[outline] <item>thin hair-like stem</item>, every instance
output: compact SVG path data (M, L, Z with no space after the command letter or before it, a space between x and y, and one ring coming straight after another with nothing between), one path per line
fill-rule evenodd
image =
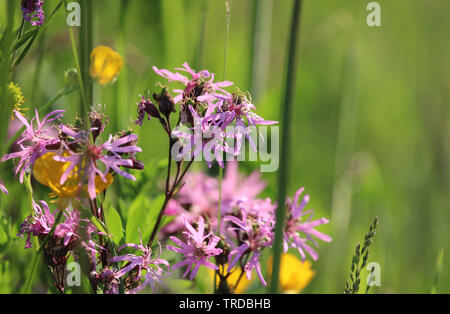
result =
M290 142L291 121L293 101L295 90L296 63L297 59L300 24L300 17L302 0L295 0L292 15L288 53L286 68L287 73L285 83L285 91L283 95L283 101L281 109L281 138L280 165L278 181L278 207L276 213L275 238L273 249L274 258L273 259L273 266L270 289L271 293L279 293L279 276L282 250L283 248L283 230L286 213L285 202L287 187L289 164Z
M85 95L85 103L81 108L81 113L84 118L85 114L86 116L89 109L93 102L93 83L89 80L90 58L90 54L93 48L93 30L92 5L92 1L88 0L81 0L81 15L82 13L81 25L79 34L80 56L80 62L81 74L83 79Z
M225 42L224 59L223 76L223 80L226 80L227 61L228 54L229 34L230 23L231 17L230 0L225 0L226 16L226 25ZM217 220L217 233L220 234L221 223L222 195L223 168L219 166L219 177L218 181L219 197L218 203ZM214 276L214 292L217 293L217 289L216 278L218 276ZM219 271L215 271L219 274L220 276Z

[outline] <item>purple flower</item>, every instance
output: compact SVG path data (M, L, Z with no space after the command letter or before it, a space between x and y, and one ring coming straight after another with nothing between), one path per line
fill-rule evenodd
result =
M112 262L128 262L125 267L115 273L116 278L120 278L135 269L138 269L138 276L137 280L142 281L137 287L127 292L133 294L137 293L144 289L148 285L152 286L153 292L156 288L156 284L160 283L161 279L166 272L167 274L169 267L169 262L158 257L152 259L152 249L142 243L142 237L139 245L133 244L125 244L118 249L119 252L125 248L129 247L141 252L142 255L127 254L125 255L113 257L109 260ZM164 270L164 265L168 270Z
M62 124L61 131L73 138L75 142L79 144L83 148L80 152L71 150L68 144L63 142L63 145L70 154L69 156L55 156L54 159L61 162L69 162L70 165L60 179L60 184L64 184L69 177L74 171L77 165L81 172L81 176L87 183L89 196L92 200L96 197L96 192L95 179L97 175L105 182L107 182L106 174L111 170L124 177L131 180L136 180L134 176L120 169L120 167L134 167L134 163L133 154L143 151L132 143L137 142L137 135L133 134L124 136L116 140L110 135L108 141L100 145L92 144L88 137L88 133L84 131L77 132ZM99 169L99 163L102 163L104 167L103 171ZM131 158L123 158L127 154L131 154Z
M309 201L309 195L305 195L299 204L300 197L304 190L304 188L300 188L296 193L293 201L288 199L287 203L288 209L288 217L284 231L284 250L286 253L290 246L297 249L304 260L306 257L304 250L316 261L318 258L318 253L306 242L310 241L317 247L318 245L313 236L320 240L327 242L331 242L333 240L329 236L314 229L316 227L323 224L327 224L329 220L322 218L317 220L311 221L313 214L313 210L304 211L305 206ZM305 216L309 215L309 217L305 221Z
M2 181L0 181L0 189L4 194L8 195L9 193L7 189L4 185Z
M216 95L227 94L229 93L222 88L233 85L233 83L228 81L220 82L214 82L214 74L206 70L196 72L189 67L188 63L184 63L182 68L176 68L176 70L185 72L191 75L190 79L186 76L182 75L177 72L173 73L164 69L159 70L155 65L153 69L157 74L165 78L170 82L179 82L186 86L184 90L176 89L174 91L177 95L174 99L174 103L178 103L185 98L189 98L198 101L204 101L213 97Z
M58 212L57 210L52 214L49 209L48 204L44 201L40 201L37 204L33 199L33 214L28 217L20 226L20 230L17 236L22 236L27 233L26 245L25 248L31 248L32 244L30 239L31 235L39 237L42 241L49 234L55 222L55 218ZM63 214L66 220L57 225L52 236L57 240L60 239L66 247L80 238L78 234L79 222L79 213L74 210L72 211L67 211Z
M204 70L196 73L188 64L184 63L182 68L175 69L189 73L191 78L177 72L173 73L164 69L153 68L156 73L172 82L178 82L184 85L185 89L175 89L176 96L173 100L174 103L180 103L180 122L183 127L188 127L188 130L178 128L172 131L172 135L180 139L183 147L177 157L178 160L197 157L204 153L209 168L214 158L223 168L223 156L225 152L236 156L240 154L243 139L247 138L256 152L256 146L250 135L257 125L272 125L279 122L273 121L266 121L254 112L255 107L244 94L237 95L228 93L224 88L232 85L232 82L214 82L214 74ZM236 147L231 147L227 143L236 140ZM234 123L236 129L228 129ZM137 121L142 121L142 113Z
M151 117L160 118L160 114L158 110L155 105L151 102L150 97L145 97L141 95L141 101L137 104L138 106L138 117L134 124L136 124L142 127L143 121L146 115L148 116L148 120L151 120Z
M102 283L104 286L104 294L119 294L119 286L120 282L116 275L116 271L115 269L108 266L107 266L102 269L100 273L98 273L95 270L90 273L90 278L92 281Z
M188 108L193 121L192 126L189 130L175 129L172 133L173 136L182 140L184 144L181 152L177 159L187 158L185 157L194 158L203 154L207 163L208 167L212 167L212 161L215 159L222 168L224 167L223 156L224 152L231 154L236 154L236 150L229 146L227 142L227 138L230 137L225 131L225 127L211 124L209 120L209 117L214 109L214 105L209 105L205 114L205 118L199 115L192 105L188 105Z
M266 286L267 284L262 275L260 262L259 260L262 249L271 246L274 238L273 232L272 232L274 225L273 218L266 221L262 219L258 216L256 217L247 214L247 211L244 206L240 212L241 219L235 216L228 215L223 219L235 225L234 227L230 227L228 230L232 232L236 232L240 245L232 250L230 252L228 257L229 271L234 268L238 261L242 259L245 254L249 256L248 262L244 266L247 278L251 280L252 270L255 270L262 284Z
M174 221L163 229L169 233L173 233L184 226L184 219L191 223L197 220L199 216L207 216L213 226L216 224L217 211L219 198L218 180L201 172L188 173L185 178L185 184L177 194L176 199L171 201L166 211L166 215L172 215L176 216ZM238 200L253 200L263 191L266 185L261 179L261 174L255 171L247 177L242 176L238 170L238 163L235 161L227 163L225 175L222 184L222 213L227 214L231 212L232 208ZM184 207L189 208L188 212Z
M278 122L265 120L254 112L253 112L256 108L247 98L244 94L239 95L234 94L230 95L218 95L219 103L217 106L217 111L209 118L215 125L220 124L225 128L235 121L236 132L232 136L237 139L235 155L239 155L243 137L247 139L251 145L254 151L257 151L255 143L250 135L255 129L256 125L271 125L278 124Z
M20 171L20 181L22 184L25 171L31 167L38 158L47 152L47 146L57 144L59 139L50 135L50 132L53 126L48 126L50 123L62 117L64 112L63 110L57 110L46 115L42 121L39 119L39 115L37 109L35 111L35 116L29 123L21 113L17 111L13 112L26 128L21 138L17 143L19 145L20 151L5 155L0 161L3 162L11 159L20 158L20 160L16 168L16 176ZM32 126L36 123L35 127Z
M28 21L34 26L39 26L43 24L45 16L44 17L44 12L42 8L44 1L42 0L22 0L21 7L23 14L23 18Z
M211 233L205 235L205 226L203 217L199 217L198 222L198 230L195 230L185 219L185 226L187 230L184 233L187 237L186 243L173 236L169 238L180 247L171 246L167 246L167 249L179 253L183 254L184 260L175 264L172 268L176 269L187 265L183 278L187 276L190 271L190 280L193 280L201 265L217 271L218 266L209 261L213 256L216 256L222 253L222 249L216 247L220 239L219 237L215 236Z
M82 221L88 222L83 229L82 239L81 244L86 251L90 259L91 265L94 272L97 267L97 255L100 255L102 251L106 249L95 242L95 234L104 235L104 233L100 232L94 224L87 219Z

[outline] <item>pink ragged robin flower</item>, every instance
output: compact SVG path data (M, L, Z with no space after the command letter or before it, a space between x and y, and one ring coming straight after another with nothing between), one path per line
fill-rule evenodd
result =
M2 181L0 181L0 192L1 190L4 194L8 195L9 193L7 189L4 185Z
M176 68L176 70L182 71L187 73L192 77L190 78L177 72L173 73L164 69L159 69L154 65L153 70L159 75L165 78L170 82L179 82L185 86L185 90L177 89L173 90L177 94L173 102L178 103L184 99L182 98L188 98L197 101L204 101L213 97L216 95L227 94L229 93L223 88L233 85L233 83L228 81L220 82L214 82L214 74L206 70L198 72L195 71L189 67L188 63L184 63L182 68Z
M116 278L120 278L134 270L137 270L137 279L140 283L137 287L126 292L130 294L134 294L143 290L146 286L150 285L154 292L156 288L156 284L159 284L164 276L168 274L169 267L169 263L167 260L156 257L152 257L152 249L142 243L142 237L139 245L135 244L125 244L118 249L118 252L126 248L132 248L142 253L140 255L130 254L112 257L110 261L114 263L117 262L127 262L127 265L115 273ZM165 265L166 269L163 269Z
M230 232L235 232L240 244L239 246L231 250L228 257L229 271L234 268L237 263L241 260L244 255L249 255L248 261L244 266L247 278L251 280L252 272L254 269L259 278L262 285L266 286L267 284L261 272L260 257L261 251L266 247L271 246L274 238L274 235L272 231L274 226L273 219L263 220L248 214L246 209L242 208L240 212L241 219L235 216L230 215L225 217L224 221L232 223L234 227L227 228Z
M35 111L35 115L29 123L20 112L14 110L14 113L26 128L20 139L18 140L17 144L20 150L16 152L3 156L0 161L3 162L12 159L20 158L20 159L16 168L16 175L20 173L20 182L22 183L27 169L30 169L36 160L47 152L47 147L58 143L59 139L56 137L51 135L52 126L48 124L62 117L64 112L63 110L57 110L47 114L41 122L37 109Z
M55 156L54 159L61 162L69 162L70 165L61 177L60 184L64 184L69 177L74 171L78 167L81 176L87 184L90 198L93 199L96 197L96 190L95 181L97 175L105 182L107 182L106 176L111 170L124 177L131 180L135 180L134 176L123 170L119 167L126 167L130 168L134 167L134 154L143 151L139 147L134 144L138 138L135 134L127 135L115 140L111 135L105 143L98 145L91 143L87 131L75 131L62 124L61 131L74 139L74 142L80 144L80 151L74 151L69 148L69 144L64 142L62 143L65 148L70 154L69 156ZM100 163L103 164L103 169L99 169ZM131 157L123 157L127 155Z
M217 212L219 197L218 180L202 172L193 172L186 175L184 185L177 194L175 199L171 200L166 211L166 215L175 216L174 221L167 225L163 230L169 233L173 233L183 228L185 218L190 224L197 220L199 216L206 216L214 227L216 223ZM261 174L256 171L246 177L239 173L237 161L227 163L225 174L222 184L222 213L227 214L231 212L232 208L238 200L254 200L264 189L266 184L261 178ZM189 210L184 209L189 207Z
M222 253L222 249L216 247L220 239L220 238L210 233L205 235L205 226L203 217L199 217L198 222L198 229L196 230L185 219L185 226L187 230L183 233L187 236L186 243L173 236L169 238L180 247L172 246L167 246L167 249L179 253L183 254L184 260L181 261L172 266L172 269L176 269L187 265L183 278L187 276L190 272L189 280L193 280L199 269L202 265L216 271L219 267L210 261L211 258Z
M21 224L19 232L17 235L20 236L27 234L26 244L25 248L32 248L31 235L39 237L43 241L50 232L55 222L57 214L60 211L57 210L52 214L47 203L44 201L40 201L37 204L33 199L33 214L31 215ZM76 210L70 211L67 210L63 215L65 219L56 226L53 235L55 241L61 240L63 245L67 247L72 243L80 238L78 231L79 229L79 214Z
M308 243L310 240L317 248L318 244L313 237L326 242L330 242L332 241L331 237L314 229L316 227L320 225L327 224L330 220L323 218L312 221L313 210L304 211L305 206L309 201L309 195L305 195L299 204L300 197L304 190L304 188L300 188L295 195L294 200L288 199L287 202L288 212L287 221L284 230L284 251L287 252L290 247L298 250L304 260L306 257L305 250L314 260L318 260L318 254Z

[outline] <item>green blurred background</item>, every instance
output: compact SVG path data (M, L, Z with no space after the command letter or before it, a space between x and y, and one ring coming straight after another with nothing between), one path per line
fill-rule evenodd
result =
M333 243L320 243L320 260L313 265L318 274L304 291L310 293L342 293L356 242L362 240L375 216L379 216L380 224L369 260L381 265L381 286L373 290L379 293L429 293L435 279L437 257L442 247L445 253L443 270L439 277L438 292L450 292L450 273L448 269L450 246L450 167L450 126L449 91L450 79L449 0L399 0L381 1L381 27L369 27L366 23L368 0L304 0L301 18L300 47L291 139L292 149L289 189L291 195L300 187L306 187L317 216L330 218L332 223L319 229L333 236ZM222 79L226 24L224 0L94 0L94 45L110 45L125 58L125 66L116 83L105 87L95 84L94 101L105 105L112 116L112 127L127 127L136 114L136 102L147 89L154 91L157 78L150 67L173 69L186 61L194 68L206 68ZM279 120L284 85L286 52L293 0L232 0L227 77L243 90L251 90L258 113L266 119ZM64 12L60 10L15 74L15 80L23 89L29 107L42 105L64 87L64 70L75 67ZM18 226L28 213L20 197L2 197L2 219L4 230L0 230L0 292L18 292L24 281L24 271L31 260L32 252L23 250L24 241L15 239ZM140 131L140 145L146 153L140 156L149 167L166 156L166 139L156 123L147 123ZM79 97L74 93L57 101L53 108L65 108L72 117L78 109ZM276 198L276 173L267 173L262 176L270 184L263 195ZM24 187L12 187L12 179L5 178L12 196L25 195ZM35 281L36 292L47 275L44 270ZM256 165L248 163L240 167L244 173L257 169ZM58 1L46 0L44 8L48 13ZM1 0L0 20L5 21L5 1ZM20 9L18 5L16 23L20 23ZM5 245L8 237L14 238L12 245Z

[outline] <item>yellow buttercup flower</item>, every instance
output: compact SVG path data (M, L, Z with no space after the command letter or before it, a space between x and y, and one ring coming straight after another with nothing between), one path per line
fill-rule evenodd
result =
M245 272L241 277L240 281L239 278L242 272L241 269L238 269L234 268L231 272L231 273L227 278L227 283L231 290L236 294L241 294L245 292L252 282L252 280L247 279ZM209 269L208 268L208 273L212 281L214 279L214 275L216 275L216 280L217 288L219 285L219 277L216 272L215 270ZM228 268L228 264L223 265L225 266L219 265L219 266L221 273L224 266L226 271ZM236 283L239 279L239 283L235 288Z
M87 190L85 185L80 191L80 180L81 178L78 170L78 166L76 166L71 174L63 185L60 184L60 179L70 165L68 162L58 162L52 158L58 154L50 152L45 154L37 159L33 167L33 175L36 180L43 185L49 187L52 191L53 196L57 198L56 202L59 208L66 208L69 204L72 201L76 203L76 198L87 196ZM104 182L98 175L95 180L96 192L98 195L113 183L113 177L111 174L107 174L106 178L107 182ZM64 151L63 155L66 156L70 153Z
M123 66L123 62L122 58L119 54L109 47L105 46L97 46L92 52L90 56L91 65L90 66L90 74L93 78L97 78L101 85L105 85L115 80Z
M312 263L308 261L303 262L299 260L296 256L292 254L287 253L282 255L280 269L280 274L279 278L280 282L280 288L284 293L291 294L296 294L301 292L310 282L315 275L315 271L311 269ZM269 276L271 276L273 264L273 256L270 256L268 263Z

